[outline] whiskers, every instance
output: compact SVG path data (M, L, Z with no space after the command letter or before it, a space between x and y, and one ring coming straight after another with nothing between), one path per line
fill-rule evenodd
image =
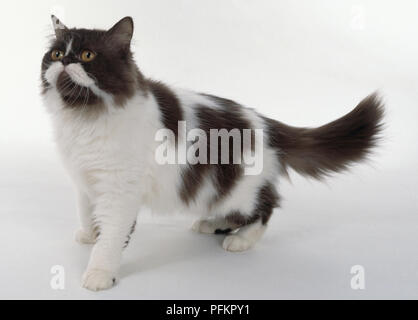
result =
M41 79L43 85L45 89L55 87L62 99L65 104L67 108L76 109L84 113L85 112L89 111L89 104L96 102L96 98L91 87L83 85L75 81L67 74L63 73L59 75L57 80L55 84L52 84L47 81L43 72ZM88 76L97 84L97 78L88 72ZM46 66L48 64L44 63L42 64Z
M60 91L66 92L65 91L70 88L72 87L70 86L74 86L73 88L73 90L76 85L70 78L67 78L61 86L61 83L59 87Z
M70 106L74 106L74 104L78 101L80 97L83 97L82 102L80 106L78 106L81 112L85 112L88 111L88 104L90 100L90 91L91 91L90 87L82 86L76 84L75 89L76 91L78 87L78 93L74 98L69 104ZM90 73L86 72L88 76L92 79L93 79L94 83L97 85L98 82L96 77Z
M70 94L68 95L69 99L66 102L69 107L73 107L77 105L77 109L78 107L82 112L87 111L88 104L90 100L90 88L74 83L74 87L71 90Z
M89 101L90 95L90 88L88 87L84 87L86 90L86 94L85 94L83 103L81 107L81 111L83 112L87 110L87 105Z
M71 106L73 106L78 99L83 88L83 87L77 84L76 85L74 93L74 97L72 100L73 101L68 104ZM75 94L77 92L79 93Z

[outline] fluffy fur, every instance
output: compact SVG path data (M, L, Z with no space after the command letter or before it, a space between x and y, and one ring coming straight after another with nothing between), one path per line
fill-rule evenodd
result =
M145 78L135 64L129 46L133 31L132 18L124 18L108 31L77 29L68 29L55 17L56 38L43 59L42 68L43 98L52 118L57 145L63 161L77 188L81 227L75 238L82 243L95 243L83 280L83 286L92 290L107 289L116 282L123 249L127 244L135 226L137 214L142 207L149 207L155 212L191 212L200 218L192 227L198 232L227 234L223 244L224 250L241 251L251 248L264 232L274 208L279 206L279 196L275 188L280 173L286 174L288 166L302 174L317 178L346 169L351 164L363 159L374 145L381 126L383 107L376 95L366 98L351 113L336 121L316 129L295 128L267 118L230 100L171 87ZM158 165L154 156L160 143L154 139L159 129L170 128L178 138L181 134L177 129L178 121L186 121L188 129L199 128L208 133L210 129L263 129L263 169L259 175L244 175L244 164L194 164ZM96 53L97 57L92 62L83 62L80 58L82 51L88 49ZM61 60L55 61L51 56L52 50L60 50L65 53Z

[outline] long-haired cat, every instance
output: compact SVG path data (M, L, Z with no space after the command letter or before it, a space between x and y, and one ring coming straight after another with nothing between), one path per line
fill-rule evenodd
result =
M145 206L156 212L189 211L200 218L192 227L196 231L210 234L224 233L223 249L230 251L243 251L253 246L263 235L274 208L278 207L280 198L276 190L279 175L286 175L289 167L303 175L320 179L332 173L346 170L351 164L365 159L376 142L381 126L384 107L376 95L367 96L352 112L337 120L315 129L292 127L266 117L233 101L210 95L174 88L144 77L134 62L130 46L133 33L133 20L129 17L122 19L108 31L67 28L53 15L55 38L43 59L41 77L45 104L52 117L57 145L63 160L77 188L81 228L76 234L78 242L94 244L89 263L82 280L84 288L99 290L111 287L116 281L123 248L127 245L135 226L138 211ZM221 156L210 149L210 162L160 164L156 156L163 143L180 153L180 148L185 147L183 138L193 129L199 129L199 134L210 136L214 128L241 133L250 129L250 143L239 142L242 159L246 153L254 154L263 160L257 174L247 174L248 163L236 162L233 153L228 153L226 161L219 161ZM174 139L157 140L161 128L171 130ZM202 148L191 154L199 159L206 149ZM199 135L192 141L186 140L187 147L199 140ZM183 131L179 123L185 123Z

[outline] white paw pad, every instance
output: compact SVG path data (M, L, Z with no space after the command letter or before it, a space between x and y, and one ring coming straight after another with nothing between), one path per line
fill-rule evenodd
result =
M76 241L82 244L94 244L96 241L96 239L94 235L85 231L81 229L80 229L76 232L75 237Z
M223 248L228 251L233 252L239 252L247 250L252 247L252 243L249 240L239 236L240 235L229 235L224 239L223 244Z
M88 269L84 274L82 280L82 286L87 289L94 291L104 290L112 287L116 282L116 278L115 274L105 270L97 269Z

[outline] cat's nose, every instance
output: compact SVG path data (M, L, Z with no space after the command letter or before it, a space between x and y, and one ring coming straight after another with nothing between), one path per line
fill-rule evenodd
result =
M69 64L73 61L72 60L70 57L66 56L61 60L61 61L64 66L68 65Z

